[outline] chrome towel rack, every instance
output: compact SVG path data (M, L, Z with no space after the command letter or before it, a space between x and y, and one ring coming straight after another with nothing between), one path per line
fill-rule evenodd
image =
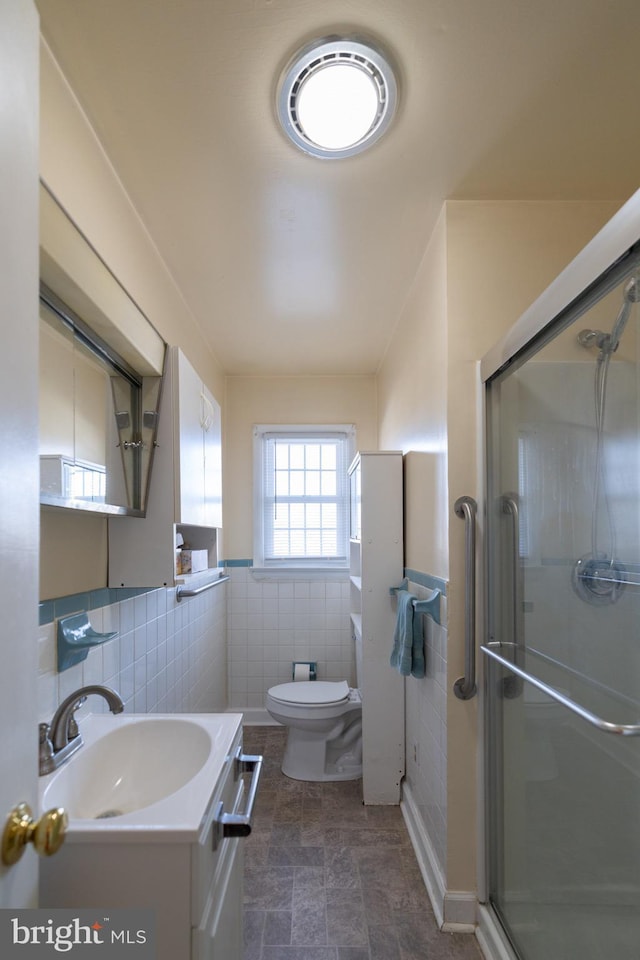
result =
M197 596L206 591L222 583L226 582L231 578L227 575L223 575L198 587L192 588L185 588L184 585L178 585L176 589L176 600L180 601L185 598Z
M477 694L476 679L475 627L476 615L476 526L477 504L475 500L467 495L457 499L454 505L455 515L465 520L465 657L465 675L455 681L453 689L456 697L463 700L470 700Z

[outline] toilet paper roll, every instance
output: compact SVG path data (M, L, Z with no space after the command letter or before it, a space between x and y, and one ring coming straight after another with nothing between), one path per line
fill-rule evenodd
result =
M294 663L294 681L306 681L310 680L310 668L309 664L301 663Z

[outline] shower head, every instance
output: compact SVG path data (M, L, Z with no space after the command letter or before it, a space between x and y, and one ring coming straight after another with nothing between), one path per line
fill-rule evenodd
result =
M609 338L609 341L605 348L607 352L612 353L616 351L630 315L632 304L637 303L640 299L640 285L636 278L632 278L627 284L624 289L623 296L623 303L615 322Z
M626 285L623 292L623 302L615 321L613 328L609 334L599 330L585 329L578 334L578 343L585 347L596 346L601 352L601 359L611 354L617 350L623 333L631 313L632 304L640 302L640 282L634 276Z
M624 299L629 302L636 303L640 301L640 283L636 277L633 277L627 284L624 290Z
M607 344L609 335L600 330L588 329L584 329L578 333L577 338L578 343L585 348L589 348L595 346L601 349Z

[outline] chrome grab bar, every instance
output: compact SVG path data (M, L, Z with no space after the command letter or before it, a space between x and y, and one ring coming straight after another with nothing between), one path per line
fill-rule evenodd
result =
M176 600L180 601L184 598L197 596L202 593L222 583L226 582L231 578L227 575L223 575L196 588L186 588L179 584L176 589Z
M498 653L495 649L502 649L502 644L495 642L480 648L484 654L524 680L530 683L548 696L603 732L624 736L640 736L640 724L619 724L603 719L538 678L530 674Z
M263 757L259 755L244 755L240 749L235 759L237 773L252 772L252 777L244 813L240 814L232 813L224 813L224 801L219 801L215 809L212 836L212 849L216 850L222 838L239 837L246 837L251 833L253 812L263 765Z
M454 505L455 515L465 520L465 676L456 680L453 689L456 697L463 700L468 700L474 697L477 692L475 677L476 669L475 643L476 599L476 568L475 564L476 544L476 525L477 503L472 497L464 496L457 499Z

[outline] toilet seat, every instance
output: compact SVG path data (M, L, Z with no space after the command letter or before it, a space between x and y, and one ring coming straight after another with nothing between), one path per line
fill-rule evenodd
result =
M298 705L310 708L341 704L349 699L349 686L346 680L341 681L310 681L290 682L277 685L269 689L269 697L279 703L291 705Z

